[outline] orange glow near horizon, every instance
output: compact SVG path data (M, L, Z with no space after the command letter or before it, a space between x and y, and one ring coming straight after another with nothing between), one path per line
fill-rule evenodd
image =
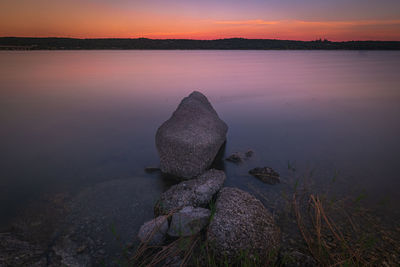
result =
M62 1L38 0L36 6L27 0L15 1L5 0L0 6L0 36L33 37L64 37L87 38L137 38L141 37L159 39L175 39L179 38L192 39L215 39L239 37L246 38L303 40L312 40L323 38L334 41L361 40L400 40L400 17L386 16L382 18L365 19L364 16L358 15L353 19L318 19L311 20L282 18L286 16L280 15L280 19L263 19L255 12L247 12L243 3L243 14L236 10L228 12L216 11L211 14L202 15L200 11L196 13L193 6L188 7L178 4L165 11L154 6L159 2L150 1L155 5L147 6L142 2L135 2L135 6L130 8L111 4L106 1L72 0L68 2ZM119 4L127 5L126 1L120 0Z

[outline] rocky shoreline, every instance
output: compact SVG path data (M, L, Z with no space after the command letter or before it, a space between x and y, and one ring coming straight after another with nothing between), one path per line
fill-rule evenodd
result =
M225 226L232 222L232 227L253 228L250 224L259 225L257 217L253 214L247 214L242 218L226 217L228 204L224 200L231 189L223 187L227 176L223 171L209 168L215 158L219 156L221 147L225 144L228 127L219 117L205 96L198 92L193 92L189 97L185 98L169 120L161 126L156 135L156 143L160 156L160 167L146 168L145 172L149 173L162 172L171 175L176 179L181 179L180 183L173 185L160 196L154 208L155 219L145 223L139 231L138 239L151 245L164 246L177 238L193 236L200 232L209 232L209 237L217 244L226 244L225 240L219 240L226 229L218 227L220 220ZM109 244L104 239L113 219L137 221L144 217L149 217L146 210L138 216L139 205L135 214L131 212L129 197L135 191L142 190L134 181L124 180L113 180L82 191L76 196L56 195L45 200L42 205L27 208L28 212L14 223L15 227L1 233L0 252L0 266L57 266L61 265L76 266L92 266L100 264L106 258ZM267 249L274 247L277 243L279 232L277 227L269 227L273 220L272 215L253 197L238 189L232 189L236 193L232 196L237 203L242 203L237 210L251 210L247 203L258 202L257 206L268 217L266 227L253 232L264 231L266 235L271 235L271 240L262 245ZM135 234L134 229L122 227L123 240L129 240ZM123 250L128 249L132 255L134 245L127 241L123 241ZM226 253L236 254L240 247L226 248ZM247 159L252 156L253 151L248 151L243 155ZM246 242L251 245L252 241L250 237ZM152 203L151 196L147 202ZM235 233L240 237L241 231ZM149 183L146 188L152 189ZM101 210L96 206L101 204ZM216 253L221 248L216 248Z
M244 170L256 152L249 150L232 154L224 159L242 170L240 175L254 176L255 187L266 184L264 188L287 186L287 191L272 190L264 194L261 189L245 186L246 191L232 186L226 173L212 162L221 156L221 149L225 144L228 127L219 117L205 96L198 92L194 92L183 100L171 117L161 126L156 135L156 144L160 157L160 166L147 167L144 171L148 174L140 185L134 179L113 179L85 189L73 196L56 195L46 200L47 205L27 208L29 212L21 217L15 228L0 232L0 266L119 266L124 265L133 266L148 263L152 266L202 266L217 266L230 264L234 262L249 262L256 266L262 265L283 266L315 266L340 262L352 255L353 250L337 252L344 240L335 240L335 236L325 229L324 237L313 234L315 218L306 217L317 206L310 206L310 195L298 195L298 177L293 177L294 190L289 187L287 177L284 172L282 182L279 173L269 167L260 167ZM353 223L360 219L359 226L365 227L365 217L357 215L349 224L346 217L339 217L340 227L349 233L353 233ZM325 259L314 253L320 239L337 258ZM377 252L372 251L373 261L382 254L387 243L382 242L382 247L377 247ZM163 190L155 191L154 180L164 181ZM386 257L387 263L400 262L394 253ZM346 241L353 244L359 245L358 240L351 235ZM384 235L385 240L395 235L391 232ZM132 195L138 196L141 201L132 201ZM113 226L115 222L120 223L117 232ZM172 177L175 183L167 182L167 177ZM144 223L142 218L154 218ZM297 212L301 212L303 216L300 221ZM363 229L359 235L367 234ZM331 215L340 215L334 211ZM288 166L289 172L294 169ZM289 197L282 195L288 193Z
M156 246L167 246L166 240L173 242L173 238L194 236L201 231L205 231L208 242L212 243L213 252L217 257L225 258L229 261L239 257L245 250L249 257L258 257L262 259L278 250L280 242L280 231L274 221L273 215L265 208L263 204L252 195L237 188L223 187L226 176L222 170L209 169L219 150L226 140L227 126L220 118L206 97L199 92L195 91L185 98L181 102L171 118L161 125L156 134L156 144L160 157L161 171L175 176L183 181L173 186L161 195L154 208L155 218L145 223L139 231L138 236L144 244ZM270 168L256 168L249 173L270 184L274 184L279 181L279 175ZM227 158L230 162L239 163L244 161L238 152ZM246 151L244 158L252 157L253 151ZM215 204L215 210L211 211L213 200ZM179 263L184 260L178 259Z
M201 235L203 241L209 242L212 253L217 258L232 260L238 258L245 252L248 257L266 258L276 261L281 241L281 232L275 221L274 217L255 196L238 188L223 186L227 178L225 172L211 167L216 157L221 157L221 148L225 145L228 126L220 118L206 97L199 92L195 92L184 98L169 120L162 124L156 134L156 146L160 156L160 167L150 167L145 169L146 174L162 173L181 181L171 186L159 196L154 207L154 219L144 223L136 233L131 228L121 229L123 233L121 254L126 260L136 253L135 245L127 241L133 233L143 245L158 248L173 247L178 239L190 240L194 237ZM48 229L49 234L43 239L30 236L35 230L34 223L40 228L48 224L48 218L35 218L35 214L25 215L30 218L29 226L21 226L19 230L1 233L0 265L33 266L94 266L102 263L107 257L108 243L103 239L107 230L116 218L123 220L137 221L149 215L138 216L138 210L134 213L130 212L129 195L140 189L133 181L117 180L98 185L82 192L71 199L63 198L57 211L51 210L48 217L52 217L54 226ZM279 180L279 174L267 167L252 169L249 173L267 184L276 184ZM237 152L224 159L234 164L240 164L252 157L255 151L249 150L243 153ZM165 265L187 262L183 254L165 258ZM120 239L118 233L114 233L116 240ZM97 205L101 205L101 209L96 213ZM114 266L119 264L105 261ZM105 214L112 215L109 219Z

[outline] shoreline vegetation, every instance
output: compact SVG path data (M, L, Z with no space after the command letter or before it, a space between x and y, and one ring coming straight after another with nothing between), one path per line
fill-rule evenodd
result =
M265 266L288 267L307 266L397 266L400 262L399 228L394 225L397 223L384 220L375 214L373 209L366 208L363 202L365 195L338 195L334 190L335 184L339 178L339 174L335 171L331 182L321 188L317 185L314 173L315 169L299 173L294 165L288 162L288 172L283 179L287 187L278 196L263 192L249 184L248 188L265 206L274 211L273 216L281 231L281 244L275 249L265 253L264 257L260 254L255 255L244 249L235 258L217 255L215 244L208 239L207 227L201 231L188 237L183 235L178 238L168 239L166 243L159 245L149 244L159 228L155 227L148 238L133 250L125 254L123 262L128 266L205 266L209 267L228 266L244 266L248 267ZM216 201L214 197L207 206L213 214L210 219L210 224L216 214ZM166 214L168 218L172 217L174 212Z
M400 41L353 41L335 42L324 39L320 39L312 41L279 40L277 39L250 39L238 38L207 40L181 39L176 39L120 38L107 38L89 39L69 38L47 37L0 37L0 50L400 50Z
M397 221L375 215L377 210L366 208L363 196L343 196L334 191L335 185L344 181L344 177L334 175L334 181L322 189L316 182L313 170L299 172L295 166L288 163L288 173L281 178L286 186L284 190L272 195L262 191L250 184L246 187L267 207L273 210L273 215L282 232L281 246L267 256L277 260L261 262L258 257L250 257L245 250L234 261L230 266L369 266L397 266L400 262L400 230ZM205 230L189 237L172 238L166 245L155 246L145 242L141 244L123 242L119 237L125 233L111 227L109 230L120 248L120 256L103 260L95 258L91 261L102 267L112 263L115 266L204 266L215 267L228 265L228 259L219 257L213 253L213 244L207 241ZM91 248L89 244L78 246L68 243L64 244L65 247L59 247L57 239L48 241L40 241L40 232L35 232L38 226L28 227L23 232L17 224L13 231L0 233L0 265L13 266L34 266L60 265L63 259L57 253L73 258L83 265L85 257L93 257ZM53 196L57 201L57 207L47 207L51 216L47 220L54 220L53 224L61 224L65 215L55 215L53 210L60 212L62 206L69 211L68 199L60 200L60 196ZM25 217L25 223L36 222L40 213L36 212L34 217ZM215 199L207 205L215 214ZM43 214L43 206L39 208ZM61 251L54 251L55 247Z

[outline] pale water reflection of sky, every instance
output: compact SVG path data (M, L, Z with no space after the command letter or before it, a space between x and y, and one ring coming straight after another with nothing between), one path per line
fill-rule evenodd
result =
M400 127L400 80L398 73L400 66L400 53L387 51L378 52L336 51L84 51L0 52L1 116L0 210L2 214L12 214L16 206L23 206L26 200L40 193L75 189L118 178L146 179L142 169L146 166L157 164L158 160L154 144L154 135L158 126L169 117L181 99L195 89L203 92L210 100L221 117L229 126L226 153L252 148L255 152L254 165L268 165L284 173L288 161L324 168L337 169L346 176L350 184L365 188L377 197L389 195L398 199L398 159ZM244 184L233 165L225 163L229 185ZM163 191L166 185L154 179L155 193Z

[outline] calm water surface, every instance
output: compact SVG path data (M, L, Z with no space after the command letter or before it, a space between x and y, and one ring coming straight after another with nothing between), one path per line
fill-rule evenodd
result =
M33 202L46 196L68 192L72 195L78 195L91 190L100 194L116 194L105 199L93 197L86 205L101 210L107 202L118 206L123 201L133 204L120 212L140 214L131 226L133 236L142 222L152 217L152 207L159 194L168 187L168 182L156 174L145 174L144 167L159 164L153 138L157 127L170 116L182 98L194 90L199 90L207 96L221 117L229 126L226 154L253 149L256 155L243 165L223 164L228 176L227 184L247 188L249 183L266 192L278 191L280 186L264 185L246 174L249 168L260 166L271 166L282 174L284 183L288 162L295 164L300 172L311 168L317 170L316 179L323 184L331 183L332 173L339 172L342 182L336 185L339 193L364 192L372 203L385 199L395 207L400 199L399 189L400 113L400 52L314 51L40 51L36 52L0 52L0 125L0 206L1 226L5 227ZM118 185L120 180L129 183L129 187ZM122 188L132 188L126 193Z

